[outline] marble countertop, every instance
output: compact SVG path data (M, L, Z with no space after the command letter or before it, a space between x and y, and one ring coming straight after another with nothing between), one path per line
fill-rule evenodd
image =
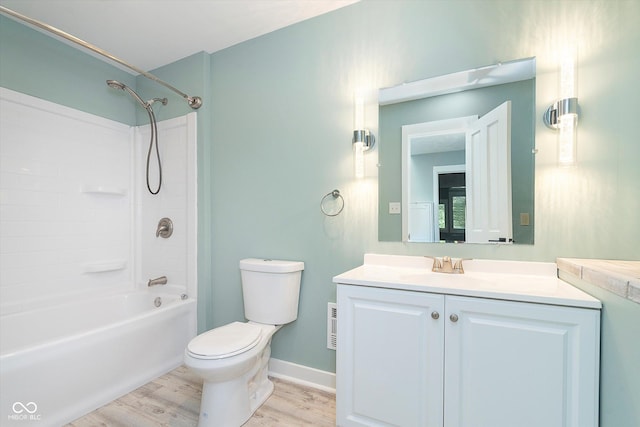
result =
M600 301L564 281L557 278L557 267L554 263L486 260L463 260L464 274L435 273L431 271L433 260L429 257L365 254L363 265L334 277L333 282L343 284L467 296L588 308L601 309Z
M620 296L640 304L640 261L605 260L597 259L558 258L557 263L559 271L570 274L591 284L608 290Z

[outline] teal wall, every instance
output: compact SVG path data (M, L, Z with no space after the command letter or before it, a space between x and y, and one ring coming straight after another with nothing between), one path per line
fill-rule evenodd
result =
M209 55L197 54L156 70L182 90L205 97L205 107L198 112L199 326L201 331L243 317L238 261L245 257L270 257L305 261L298 319L274 336L273 357L328 371L335 370L335 353L326 349L326 303L336 299L332 277L361 263L364 252L550 261L558 257L640 259L639 207L640 151L635 123L640 106L637 78L640 73L640 1L547 1L364 1ZM500 61L537 56L536 115L538 119L558 93L557 52L564 42L577 44L579 55L578 85L581 113L578 137L578 167L567 169L556 166L556 136L536 119L535 244L518 246L415 244L378 241L377 224L378 189L377 148L367 155L367 178L357 181L353 178L351 146L354 91L366 92L366 125L377 133L376 89ZM164 89L2 18L0 22L0 85L127 123L135 123L136 108L103 84L108 77L125 81L146 97L163 95ZM640 314L640 304L621 305L613 294L586 288L603 301L607 315L603 316L602 399L602 427L630 427L640 424L640 417L629 402L640 401L640 384L632 372L639 358L640 342L633 338ZM337 187L345 197L345 209L338 217L323 217L318 206L322 197ZM167 93L170 103L158 113L161 119L190 112L175 95Z
M640 336L640 321L639 304L635 303L566 273L561 273L560 277L568 282L601 300L603 304L601 319L601 355L600 378L600 427L632 427L640 425L640 370L637 365L640 360L640 346L637 341Z
M135 124L134 118L135 104L123 99L121 92L110 88L106 85L106 79L115 79L135 89L135 77L105 62L87 54L89 50L79 50L20 24L0 14L0 86L90 113L128 124Z

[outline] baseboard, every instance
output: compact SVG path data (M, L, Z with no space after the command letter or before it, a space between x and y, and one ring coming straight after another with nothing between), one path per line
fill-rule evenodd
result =
M335 394L336 380L336 374L331 372L324 371L309 367L277 359L271 358L269 361L269 375L273 377L283 379L295 383L326 391Z

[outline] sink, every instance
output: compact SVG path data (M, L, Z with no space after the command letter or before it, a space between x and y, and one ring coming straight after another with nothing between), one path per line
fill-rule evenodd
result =
M371 254L365 254L363 265L334 277L333 281L338 284L344 284L446 294L451 294L529 302L535 302L562 305L582 306L592 308L600 308L601 304L598 300L565 282L557 278L557 267L555 263L491 260L464 260L464 274L451 274L431 271L433 260L429 257Z

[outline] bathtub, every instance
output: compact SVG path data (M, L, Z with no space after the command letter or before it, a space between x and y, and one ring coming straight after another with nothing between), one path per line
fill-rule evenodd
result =
M6 315L0 317L0 393L1 411L0 426L61 426L101 406L182 364L183 352L190 339L196 335L196 298L182 299L179 294L161 293L155 290L112 295L90 300Z

